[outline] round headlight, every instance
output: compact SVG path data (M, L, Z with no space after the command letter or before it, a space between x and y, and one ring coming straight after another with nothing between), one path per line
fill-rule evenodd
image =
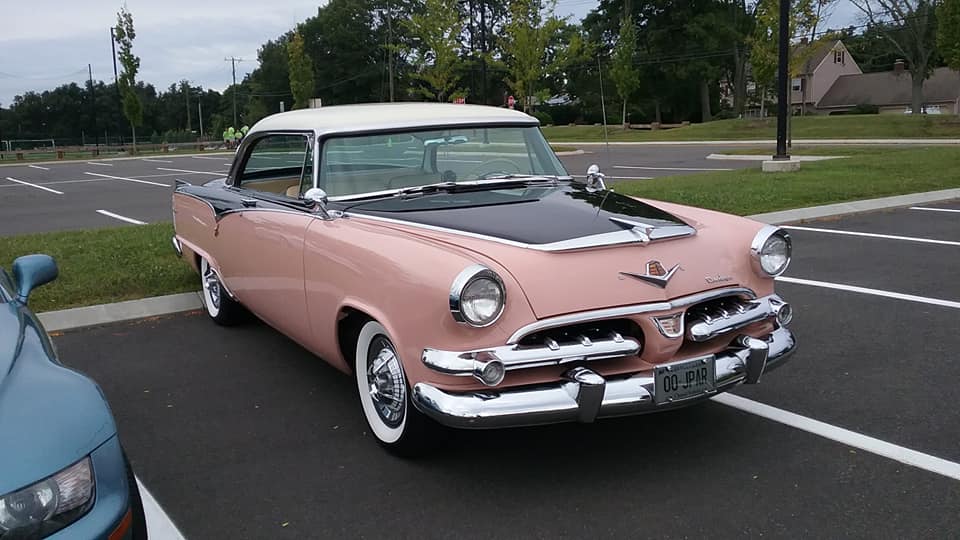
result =
M768 276L778 276L786 270L790 262L792 253L792 244L789 234L782 229L771 226L766 226L756 235L751 247L751 253L757 270Z
M484 327L493 324L499 317L503 310L505 302L505 292L502 281L496 273L482 265L473 265L460 273L454 281L450 294L450 310L455 320L477 327Z

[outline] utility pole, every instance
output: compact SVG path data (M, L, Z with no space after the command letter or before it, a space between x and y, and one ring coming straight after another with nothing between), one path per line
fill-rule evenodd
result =
M117 90L118 95L120 94L118 80L117 58L116 51L116 46L115 27L110 27L111 41L112 50L113 66L114 73L115 79L115 86Z
M480 24L481 30L480 34L481 60L481 84L482 104L487 105L487 66L486 62L487 46L487 37L486 32L487 28L486 23L486 2L480 2Z
M392 9L388 9L387 17L388 31L388 71L389 97L390 103L394 102L394 71L393 58L394 54L392 48L393 44L392 39Z
M187 127L187 132L192 132L191 112L190 103L189 96L190 98L190 87L188 81L184 81L183 84L186 101Z
M233 125L235 128L238 124L237 107L236 67L236 63L244 61L242 58L231 57L225 58L224 61L230 61L232 66L233 94Z
M95 138L95 155L99 155L99 139L97 121L97 113L94 83L92 77L92 66L88 62L88 70L90 89L90 98L92 111L93 125L93 130Z
M779 37L778 42L779 54L778 79L777 83L778 91L777 148L773 159L777 161L783 160L789 161L790 157L787 151L787 126L789 111L790 91L788 78L789 58L789 16L791 0L780 0L779 19Z
M119 86L118 77L116 46L115 26L111 26L110 28L112 52L113 66L115 81L115 89L117 94L118 102L122 112L122 98ZM109 141L107 133L105 128L105 145L109 146ZM118 130L118 133L123 133L122 120L121 121L121 125L117 126ZM122 114L120 116L122 119Z

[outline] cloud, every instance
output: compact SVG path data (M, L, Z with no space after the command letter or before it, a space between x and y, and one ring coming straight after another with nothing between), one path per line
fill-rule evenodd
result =
M208 0L201 2L181 0L128 0L127 5L133 15L137 36L134 43L134 53L141 57L141 70L138 78L162 88L183 79L214 89L223 89L231 83L231 67L224 57L233 56L246 60L236 66L238 80L256 67L256 51L263 42L277 37L308 17L315 15L320 2L299 0L271 3L260 0ZM87 2L39 0L32 2L21 2L3 9L3 31L0 35L0 104L8 105L14 96L32 90L40 91L71 82L83 83L87 78L87 63L92 65L95 80L113 81L113 69L109 28L115 24L120 2L93 0Z

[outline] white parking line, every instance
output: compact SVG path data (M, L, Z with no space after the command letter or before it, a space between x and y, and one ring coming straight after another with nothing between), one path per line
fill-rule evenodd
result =
M960 480L960 464L874 438L777 408L732 394L725 393L712 397L713 401L777 422L856 448L915 467L956 480Z
M960 209L937 208L923 207L910 207L910 210L930 211L939 212L956 213L960 213Z
M220 157L198 156L190 156L191 158L196 159L216 160L221 161L225 161L230 162L224 158Z
M31 164L27 167L47 171L51 170L49 168Z
M206 174L220 176L224 176L223 172L205 171L199 171L178 169L168 168L164 168L158 167L157 170L166 171L185 173L194 174Z
M734 169L728 168L699 168L677 167L662 167L640 166L625 166L615 165L611 168L618 169L628 169L651 170L683 171L729 171Z
M20 184L50 192L56 194L63 195L64 193L56 190L41 186L41 185L31 183L15 179L16 178L6 177L7 180L15 183Z
M813 286L831 289L885 297L890 298L951 308L960 309L960 302L920 296L862 287L857 286L782 276L779 276L774 279L782 282Z
M148 223L127 217L104 210L96 210L96 212L102 215L113 218L118 220L137 225L145 225Z
M85 162L89 165L93 165L104 166L112 167L114 165L109 163L96 162L90 161L92 162Z
M154 159L144 158L141 160L145 162L156 163L173 163L173 161L167 160L162 160Z
M160 183L149 181L125 177L120 177L95 173L87 172L83 173L87 175L126 181L139 183L163 187L170 187L169 184Z
M612 179L635 180L649 180L655 177L626 176L612 175L608 175L607 178ZM570 175L574 178L586 178L586 176L580 175Z
M139 490L143 505L147 528L148 536L160 540L186 540L183 535L140 480L136 478L137 485Z
M915 242L954 246L960 246L960 242L934 239L912 237L861 232L806 227L796 226L783 226L784 229L844 235L907 241Z

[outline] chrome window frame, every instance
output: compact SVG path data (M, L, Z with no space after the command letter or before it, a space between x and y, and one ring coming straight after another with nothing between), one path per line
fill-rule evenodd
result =
M227 176L226 185L234 189L257 193L256 190L242 187L240 175L249 160L256 143L265 138L273 136L287 136L296 135L304 137L308 148L305 152L304 162L301 166L300 179L303 175L303 169L306 163L306 156L310 155L313 161L313 167L311 174L312 187L317 187L319 156L317 152L319 147L316 130L270 130L251 134L243 139L235 154L241 158L235 159ZM285 193L280 195L286 197Z

